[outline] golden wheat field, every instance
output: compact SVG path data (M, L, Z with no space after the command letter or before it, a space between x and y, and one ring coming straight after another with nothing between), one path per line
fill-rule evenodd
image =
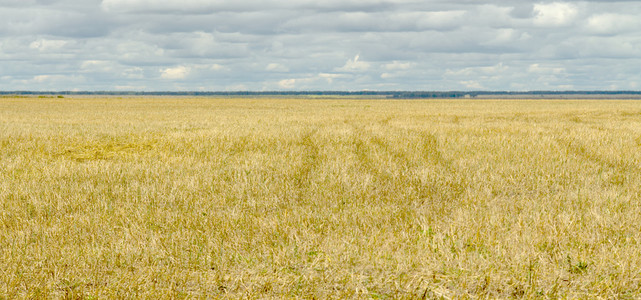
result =
M54 99L4 97L0 101L0 298L232 298L380 298L384 299L537 298L640 298L641 290L641 101L535 100L414 100L292 99L85 97Z

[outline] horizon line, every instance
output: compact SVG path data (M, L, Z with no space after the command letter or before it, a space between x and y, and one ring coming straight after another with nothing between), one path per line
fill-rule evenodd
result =
M262 94L271 95L277 94L288 95L298 94L340 95L383 95L409 93L424 94L466 94L473 95L514 94L516 95L523 94L604 94L608 95L615 94L637 94L641 95L641 90L538 90L520 91L498 90L446 90L442 91L436 90L355 90L351 91L347 90L274 90L262 91L250 90L218 91L214 90L210 91L187 90L181 91L147 91L125 90L45 90L41 91L35 90L14 90L12 91L0 91L0 95L36 95L40 94L45 95L57 94L68 95L99 94L116 95L120 94L124 95L131 94L152 94L156 95L165 94L170 95L183 94L187 95L196 94L218 94L222 95L233 94L251 94L258 95Z

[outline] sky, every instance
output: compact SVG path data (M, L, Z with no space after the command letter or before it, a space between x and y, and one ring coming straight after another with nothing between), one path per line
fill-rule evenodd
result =
M484 90L526 91L539 90L641 90L641 1L566 1L562 2L442 0L72 0L0 0L0 91L282 91L319 90L344 91L377 90L451 91Z

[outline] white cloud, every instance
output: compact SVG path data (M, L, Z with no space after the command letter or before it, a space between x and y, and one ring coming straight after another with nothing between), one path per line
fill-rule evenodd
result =
M461 81L460 84L462 84L465 88L479 90L485 89L485 87L477 81L471 80L469 81Z
M348 72L354 72L365 71L369 69L370 67L370 63L358 60L360 59L360 55L356 55L354 59L350 59L346 62L344 66L336 69L337 71Z
M492 66L476 67L471 67L465 68L458 70L447 70L445 73L446 76L470 76L489 75L494 76L499 75L504 72L508 70L508 66L505 66L502 62Z
M144 86L128 85L118 85L114 87L116 90L129 91L141 91L146 89L148 87Z
M318 76L319 78L324 79L326 80L328 84L332 84L335 78L336 79L340 78L344 78L348 77L343 74L327 73L320 73Z
M594 15L588 19L587 28L591 33L607 35L612 35L624 32L629 32L637 30L641 27L641 21L638 16L612 13L606 13L602 14Z
M41 51L53 51L62 49L67 43L67 41L61 40L37 39L39 40L34 41L30 43L29 48Z
M213 65L209 66L209 69L215 71L219 71L228 69L224 66L219 64L211 64Z
M547 66L543 66L539 64L531 64L528 68L528 72L532 73L543 74L547 73L548 74L560 74L564 72L565 72L565 68L559 67Z
M182 79L186 78L189 74L190 72L190 68L185 66L178 66L171 68L167 68L161 71L161 78L166 79Z
M84 77L79 75L35 75L31 81L31 82L38 83L63 82L78 82L84 80Z
M316 85L321 83L325 83L329 85L333 84L335 79L340 79L349 78L350 76L345 74L327 73L320 73L316 75L297 78L290 78L281 80L277 83L277 87L281 89L309 89L311 85Z
M54 80L54 76L48 75L38 75L33 77L33 81L39 83L52 80L53 78Z
M113 72L114 70L114 64L112 61L102 60L87 60L83 62L82 63L80 67L83 71L92 72Z
M541 4L534 4L534 10L535 14L534 21L534 25L545 27L551 27L567 25L575 20L578 15L578 10L577 6L571 3L557 2Z
M139 67L135 67L131 68L128 68L122 71L121 76L125 78L132 79L143 79L144 77L144 69Z
M271 63L267 65L265 69L266 71L279 72L289 72L289 68L281 64L277 63Z
M285 79L280 81L279 80L278 85L279 87L285 89L291 89L295 88L297 79Z
M389 63L385 65L385 68L388 70L406 70L411 68L413 64L410 62L406 62L394 61L391 63Z

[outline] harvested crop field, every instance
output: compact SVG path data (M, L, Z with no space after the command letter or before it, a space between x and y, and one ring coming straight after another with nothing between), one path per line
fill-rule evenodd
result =
M0 298L380 298L631 298L641 298L641 100L458 100L268 99L156 97L18 98L0 98Z

